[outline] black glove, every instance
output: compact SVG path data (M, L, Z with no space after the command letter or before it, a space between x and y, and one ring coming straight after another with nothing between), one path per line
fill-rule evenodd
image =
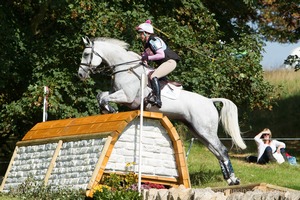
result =
M146 53L145 52L142 56L141 60L144 62L144 61L148 61L148 54Z

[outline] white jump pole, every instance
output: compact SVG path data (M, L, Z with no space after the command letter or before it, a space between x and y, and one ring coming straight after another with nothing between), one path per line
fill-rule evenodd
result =
M44 86L44 94L43 109L43 121L44 123L47 119L47 111L48 103L47 101L49 90L47 86Z
M142 142L143 124L144 106L144 94L145 78L145 74L142 74L141 77L141 88L140 93L141 91L140 98L141 96L140 111L140 128L139 145L139 164L138 171L139 169L138 178L138 190L140 194L141 192L141 173L142 155Z

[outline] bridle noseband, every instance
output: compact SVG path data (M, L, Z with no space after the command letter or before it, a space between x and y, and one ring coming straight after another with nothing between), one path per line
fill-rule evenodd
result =
M88 64L84 63L80 63L80 68L87 73L90 72L93 74L101 72L107 70L105 69L111 70L113 71L111 75L114 75L121 72L131 71L132 72L140 79L139 75L135 72L132 70L134 69L141 65L143 65L141 62L133 67L130 67L130 68L117 71L114 71L114 69L118 66L124 65L140 61L140 59L136 60L134 60L122 63L119 64L106 66L100 69L97 69L98 66L93 66L92 63L93 55L99 56L104 62L105 60L99 53L94 50L94 44L92 41L92 46L90 47L85 47L87 48L91 48L91 55L90 60ZM87 70L83 67L81 66L87 66L88 68Z

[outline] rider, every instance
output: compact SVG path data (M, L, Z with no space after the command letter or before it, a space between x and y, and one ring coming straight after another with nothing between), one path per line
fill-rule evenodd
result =
M160 93L160 86L158 80L159 79L167 75L173 71L177 67L177 63L180 59L178 55L169 48L163 40L155 35L154 34L153 25L152 27L151 22L152 21L148 20L144 23L143 23L136 27L136 30L139 32L141 40L144 42L144 51L142 55L142 62L149 61L154 61L159 67L152 73L150 77L152 89L155 96L155 100L154 105L160 108L162 105Z

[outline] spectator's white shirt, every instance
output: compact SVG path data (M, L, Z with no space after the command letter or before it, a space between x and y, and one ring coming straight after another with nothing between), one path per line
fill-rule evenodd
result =
M265 144L261 138L259 137L261 136L257 136L255 137L254 138L254 139L257 145L258 151L258 159L256 160L259 160L263 154L265 150L266 147L269 146L271 147L273 154L276 151L278 146L283 146L284 149L286 147L285 144L286 143L281 142L277 140L270 140L272 141L268 144Z

